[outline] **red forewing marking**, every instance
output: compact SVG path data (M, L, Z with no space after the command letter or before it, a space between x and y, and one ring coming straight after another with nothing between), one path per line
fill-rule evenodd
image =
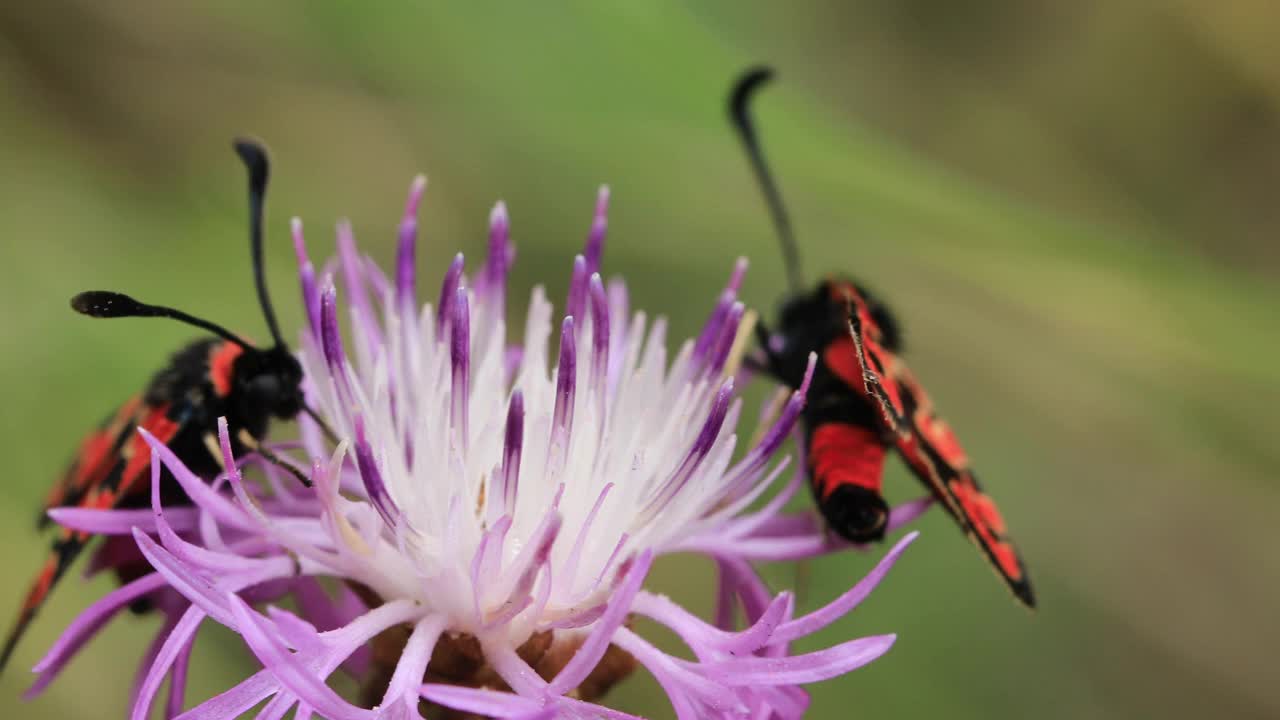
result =
M141 397L136 396L120 406L106 423L85 438L75 458L61 480L47 495L44 509L79 504L88 492L105 482L118 462L120 449L138 422L145 407ZM47 517L42 517L41 526L47 525Z
M979 490L971 479L966 477L949 482L949 487L958 499L981 542L991 553L992 559L1002 573L1013 581L1022 581L1024 572L1021 561L1011 542L1007 541L1004 536L1006 529L1004 522L993 501Z
M877 493L881 493L885 448L878 433L852 424L829 422L818 426L809 438L808 456L813 480L819 498L825 499L837 488L844 485L855 485Z
M126 458L126 464L121 476L120 483L117 489L117 495L124 496L130 494L137 480L143 477L149 469L151 456L150 447L140 433L135 433L126 445L122 456ZM140 424L158 440L163 443L172 439L179 429L179 424L167 417L168 404L151 408Z
M829 343L823 350L823 361L828 369L851 387L860 392L865 392L865 380L863 376L862 364L858 360L856 347L851 337L841 336Z
M856 369L846 368L845 372L850 373L850 377L843 377L855 390L872 400L880 407L886 428L900 435L906 431L905 405L895 375L901 363L892 352L881 346L873 335L878 335L878 329L873 333L875 325L865 304L857 294L849 294L847 319L849 332L847 337L852 346L852 351L848 353L856 364ZM831 344L845 343L845 338L841 338Z
M959 471L969 468L968 456L948 423L937 415L933 401L905 364L899 363L897 375L897 385L905 395L909 395L913 403L912 424L924 441L949 465Z
M225 341L217 345L210 351L209 364L209 377L215 391L219 396L224 397L230 393L232 388L233 371L234 361L243 353L244 348L233 342Z

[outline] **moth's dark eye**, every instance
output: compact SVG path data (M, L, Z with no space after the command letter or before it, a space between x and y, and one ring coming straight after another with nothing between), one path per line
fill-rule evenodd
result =
M267 402L269 405L281 391L281 382L275 375L269 374L264 374L253 378L249 384L249 391L257 400Z

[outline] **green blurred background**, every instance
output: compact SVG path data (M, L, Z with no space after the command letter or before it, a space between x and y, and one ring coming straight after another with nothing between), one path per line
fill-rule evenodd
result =
M45 545L31 530L34 511L83 431L142 382L189 332L172 323L94 323L69 312L66 299L81 288L119 288L207 315L262 337L245 254L242 172L227 143L237 133L262 136L275 152L268 266L287 326L300 320L285 219L305 217L314 255L328 252L333 220L349 215L365 248L387 261L409 177L428 172L423 271L433 279L456 249L479 255L491 202L507 200L519 249L513 311L538 281L560 298L600 181L614 187L606 268L628 274L638 306L671 316L678 335L693 331L738 254L754 260L745 295L768 312L784 287L770 226L721 106L729 81L744 65L766 59L781 69L781 81L760 98L758 118L798 228L809 273L845 269L891 297L907 329L910 359L962 436L1023 544L1043 607L1034 617L1017 609L940 511L920 522L923 535L874 597L810 647L861 634L899 632L898 646L870 668L813 688L812 717L1083 718L1280 716L1276 655L1280 590L1276 335L1280 299L1276 188L1280 181L1280 13L1270 2L1057 2L881 0L805 4L679 3L415 4L60 2L0 4L0 440L6 479L0 487L1 620L10 617ZM133 671L155 619L119 621L35 704L18 703L24 673L77 611L111 586L105 579L62 587L0 682L0 717L122 718ZM243 677L249 656L235 638L205 630L189 697L204 698ZM848 554L810 564L804 605L825 602L869 567L874 557ZM705 611L710 575L699 562L661 564L656 583ZM669 716L650 680L635 678L613 696L624 710ZM895 499L920 492L896 466L886 482ZM795 582L794 568L770 569L777 587Z

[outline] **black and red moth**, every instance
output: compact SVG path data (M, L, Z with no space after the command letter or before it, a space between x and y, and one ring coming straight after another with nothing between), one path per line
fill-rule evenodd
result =
M832 278L810 291L802 291L797 248L783 201L766 163L749 112L750 97L773 75L767 67L745 71L731 91L728 109L763 190L781 241L792 294L783 304L776 335L757 325L761 341L759 368L791 388L800 388L811 352L818 355L803 417L807 459L813 495L831 530L854 543L878 540L885 534L889 513L881 490L886 451L892 447L981 550L1018 600L1032 608L1035 601L1025 566L994 502L980 487L967 456L949 425L938 416L932 401L901 358L901 330L886 305L860 285L848 279Z
M282 338L266 289L263 262L263 207L270 166L264 148L252 141L240 140L233 145L249 174L250 241L257 294L274 346L260 349L220 326L172 308L145 304L119 293L100 291L83 292L71 300L73 310L97 318L140 317L167 317L212 332L216 337L201 338L178 350L141 393L124 403L82 442L72 462L45 502L44 510L61 507L104 509L147 505L149 499L150 449L136 429L141 426L172 449L194 472L209 477L222 470L214 439L218 417L226 417L235 454L253 450L270 457L270 452L260 446L271 418L292 419L305 408L301 387L302 369ZM93 538L88 533L61 528L53 542L52 551L33 582L0 654L2 669L56 583ZM185 498L177 482L165 476L166 502L182 502ZM145 568L115 567L123 580ZM41 513L40 527L49 525L47 514Z

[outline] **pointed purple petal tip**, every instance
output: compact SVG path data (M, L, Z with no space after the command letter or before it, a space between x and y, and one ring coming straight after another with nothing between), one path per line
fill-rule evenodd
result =
M418 216L420 206L427 184L427 178L423 173L415 176L411 182L406 203L404 215L406 219Z

